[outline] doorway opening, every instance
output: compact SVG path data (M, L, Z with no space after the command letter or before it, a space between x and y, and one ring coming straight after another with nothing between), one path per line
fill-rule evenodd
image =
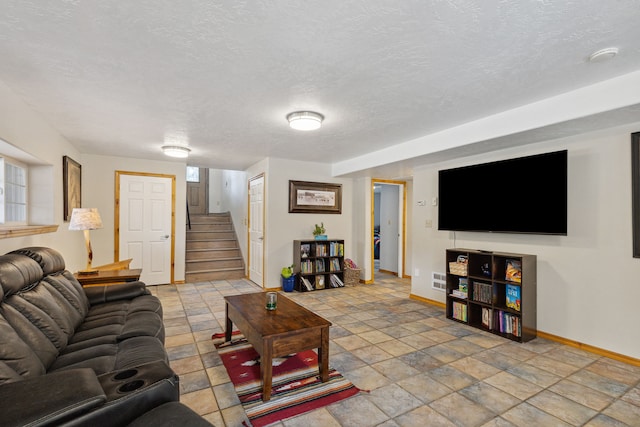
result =
M378 179L372 179L372 201L371 240L372 244L371 261L372 280L375 280L375 274L387 274L399 277L403 277L405 269L406 223L406 182L402 181Z

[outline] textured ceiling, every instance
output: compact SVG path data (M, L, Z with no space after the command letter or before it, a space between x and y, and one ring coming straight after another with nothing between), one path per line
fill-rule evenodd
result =
M83 153L164 159L159 146L171 142L187 142L193 151L188 164L240 170L267 156L335 163L635 71L640 69L640 0L527 0L305 1L274 1L148 0L94 1L3 0L0 4L0 79ZM284 116L295 110L316 110L326 117L322 130L307 134L289 129ZM594 50L616 45L621 53L612 61L592 65L586 60Z

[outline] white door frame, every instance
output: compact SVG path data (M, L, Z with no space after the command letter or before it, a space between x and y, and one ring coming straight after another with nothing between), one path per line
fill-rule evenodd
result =
M374 187L376 183L390 185L396 185L400 187L399 196L399 216L398 233L400 237L398 247L398 276L402 278L407 278L406 269L406 217L407 213L406 204L406 198L407 186L406 181L381 179L372 178L371 183L371 228L369 236L371 249L370 258L371 279L372 283L375 279L374 252L374 228L375 202Z
M175 283L175 232L176 226L175 221L176 213L175 209L176 189L176 175L148 173L125 171L115 171L115 193L114 232L114 261L120 261L120 247L119 249L120 236L120 176L125 175L153 177L166 178L171 179L172 184L171 205L171 230L170 253L170 283Z

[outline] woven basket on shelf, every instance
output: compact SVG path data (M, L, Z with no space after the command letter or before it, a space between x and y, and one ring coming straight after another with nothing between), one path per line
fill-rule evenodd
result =
M359 282L361 269L354 269L347 267L346 267L344 271L344 282L345 286L356 286Z
M467 264L465 263L451 262L449 264L449 270L451 274L462 276L466 276L467 274Z

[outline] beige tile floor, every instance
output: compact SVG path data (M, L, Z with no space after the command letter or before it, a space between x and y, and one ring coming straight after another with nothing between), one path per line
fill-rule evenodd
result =
M331 321L330 365L359 387L369 392L276 424L280 427L385 426L640 426L640 368L539 338L528 343L520 344L447 320L443 309L409 299L410 282L379 274L375 284L305 293L286 293L288 297ZM166 344L172 368L180 375L181 401L219 427L240 427L246 417L211 340L212 333L224 331L224 296L261 290L247 280L236 280L150 287L162 301L166 328Z

